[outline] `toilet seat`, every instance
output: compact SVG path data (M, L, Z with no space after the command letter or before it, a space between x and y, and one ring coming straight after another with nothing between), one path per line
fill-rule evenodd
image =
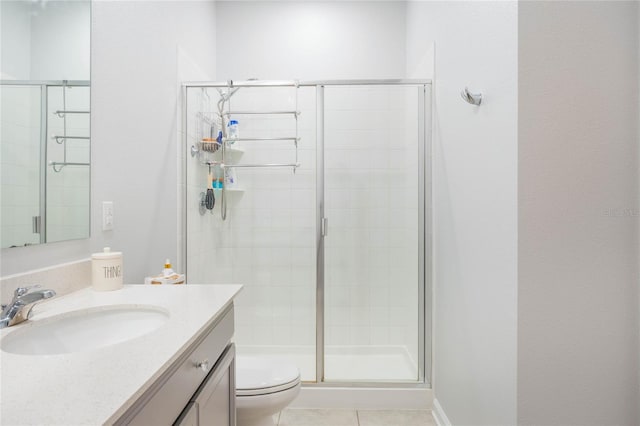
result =
M299 372L296 366L280 361L264 358L252 356L236 356L236 396L254 396L270 394L287 390L299 385L300 381L300 377Z

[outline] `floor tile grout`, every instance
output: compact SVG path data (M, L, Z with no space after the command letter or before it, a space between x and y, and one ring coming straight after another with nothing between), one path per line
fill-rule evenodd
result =
M310 409L294 408L283 410L277 414L277 421L274 423L278 426L299 426L303 425L310 426L333 426L316 417L320 412L324 413L322 417L336 411L355 413L355 419L352 416L347 426L380 425L380 418L375 417L371 419L371 412L379 411L386 418L389 425L409 424L414 425L420 424L422 426L435 426L433 418L432 410L426 409L405 409L379 410L373 409L369 410L349 409ZM299 419L291 423L292 418L285 413L289 411L301 413L307 411L314 413L316 418L309 423L309 419L304 420L300 423ZM427 414L426 423L424 418L423 420L413 419L406 423L408 419L403 416L408 412L422 412ZM281 422L285 419L285 423ZM356 420L355 424L353 420ZM341 420L340 424L343 424Z

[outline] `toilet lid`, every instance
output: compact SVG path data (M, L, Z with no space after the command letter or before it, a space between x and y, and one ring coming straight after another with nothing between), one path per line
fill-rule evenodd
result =
M237 395L254 395L270 393L288 389L298 384L300 379L299 370L295 365L283 361L253 356L236 356L236 385Z

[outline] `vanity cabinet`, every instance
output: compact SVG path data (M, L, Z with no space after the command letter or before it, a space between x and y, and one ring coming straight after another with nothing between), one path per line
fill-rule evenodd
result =
M235 426L235 348L231 341L234 329L233 306L230 306L214 323L203 332L196 339L137 401L121 416L115 425L152 426L168 425L193 426L201 425L214 426Z
M235 426L235 348L232 343L227 349L207 378L202 384L182 414L174 424L178 426Z

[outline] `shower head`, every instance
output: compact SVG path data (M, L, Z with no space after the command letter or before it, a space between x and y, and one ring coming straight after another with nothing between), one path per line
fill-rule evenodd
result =
M217 89L220 95L220 99L218 101L218 109L220 109L224 103L225 102L229 100L229 99L241 88L238 87L234 88L230 91L226 93L223 93L221 89Z
M221 104L222 104L230 99L240 88L241 87L236 87L231 90L225 94L226 93L223 93L221 89L218 89L219 95L220 93L220 98L218 102L218 108L220 108ZM230 89L233 85L233 81L229 79L228 85ZM255 78L250 78L246 81L256 81L259 79Z

